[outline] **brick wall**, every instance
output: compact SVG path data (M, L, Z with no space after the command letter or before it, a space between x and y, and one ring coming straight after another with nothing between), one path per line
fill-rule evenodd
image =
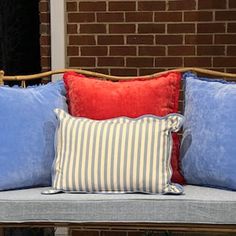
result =
M40 0L39 3L40 24L40 43L41 61L41 65L42 71L46 71L50 70L51 66L50 62L51 58L50 49L50 15L49 10L50 12L49 4L49 0Z
M232 72L236 72L236 0L186 0L152 1L91 1L67 0L66 7L67 11L66 15L67 23L67 67L81 67L87 69L96 69L98 71L120 75L128 75L145 74L160 70L183 66L197 66ZM41 37L41 63L43 71L50 69L50 30L49 7L49 0L40 0L40 13L41 25L40 29Z
M165 69L184 66L193 66L209 68L225 71L236 71L236 0L189 0L149 1L116 1L112 0L104 1L93 1L67 0L66 6L67 12L66 16L67 22L67 67L80 67L118 75L127 75L146 74Z

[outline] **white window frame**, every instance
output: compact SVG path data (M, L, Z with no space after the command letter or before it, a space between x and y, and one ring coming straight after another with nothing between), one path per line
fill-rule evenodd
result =
M65 19L65 0L50 0L50 12L51 40L51 69L54 70L61 69L65 68L66 64L66 58L65 29L66 22ZM52 77L52 81L59 80L61 77L61 75L53 75Z

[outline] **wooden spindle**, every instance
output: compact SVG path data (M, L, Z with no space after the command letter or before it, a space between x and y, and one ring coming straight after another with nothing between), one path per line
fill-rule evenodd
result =
M3 85L4 85L4 80L3 79L4 75L4 71L2 70L0 70L0 86Z

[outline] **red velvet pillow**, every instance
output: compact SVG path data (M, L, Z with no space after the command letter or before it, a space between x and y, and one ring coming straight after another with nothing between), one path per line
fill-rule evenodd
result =
M178 109L179 90L181 77L180 73L167 73L159 77L147 80L139 80L141 79L115 82L100 80L93 78L88 78L73 72L68 72L64 74L64 80L67 93L70 114L75 116L85 117L99 120L112 118L121 116L125 116L135 118L145 114L151 114L159 116L164 116L170 113L176 113ZM173 171L172 182L184 183L184 180L179 171L179 140L177 135L173 135L174 142L171 162Z

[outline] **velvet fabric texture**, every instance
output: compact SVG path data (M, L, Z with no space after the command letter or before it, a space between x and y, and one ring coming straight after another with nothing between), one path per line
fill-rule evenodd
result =
M222 80L218 80L203 78L199 78L195 75L187 72L184 76L185 84L185 110L184 115L186 119L183 128L184 129L181 149L182 169L187 183L197 185L201 185L236 190L236 147L235 143L236 137L236 83L228 82Z
M67 93L70 115L100 120L124 116L132 118L136 118L143 115L148 114L159 116L164 116L169 114L178 112L178 108L179 90L181 77L180 73L167 73L159 77L148 80L137 79L133 80L114 82L85 77L74 72L68 72L64 74L64 80ZM179 140L176 134L173 135L174 142L171 162L173 171L172 181L178 183L184 183L184 180L179 170Z
M0 190L15 189L39 186L49 186L51 182L51 168L54 157L54 141L55 131L57 124L57 120L53 110L56 108L67 110L65 95L65 90L63 80L58 82L40 86L24 89L4 86L0 88L0 169Z

